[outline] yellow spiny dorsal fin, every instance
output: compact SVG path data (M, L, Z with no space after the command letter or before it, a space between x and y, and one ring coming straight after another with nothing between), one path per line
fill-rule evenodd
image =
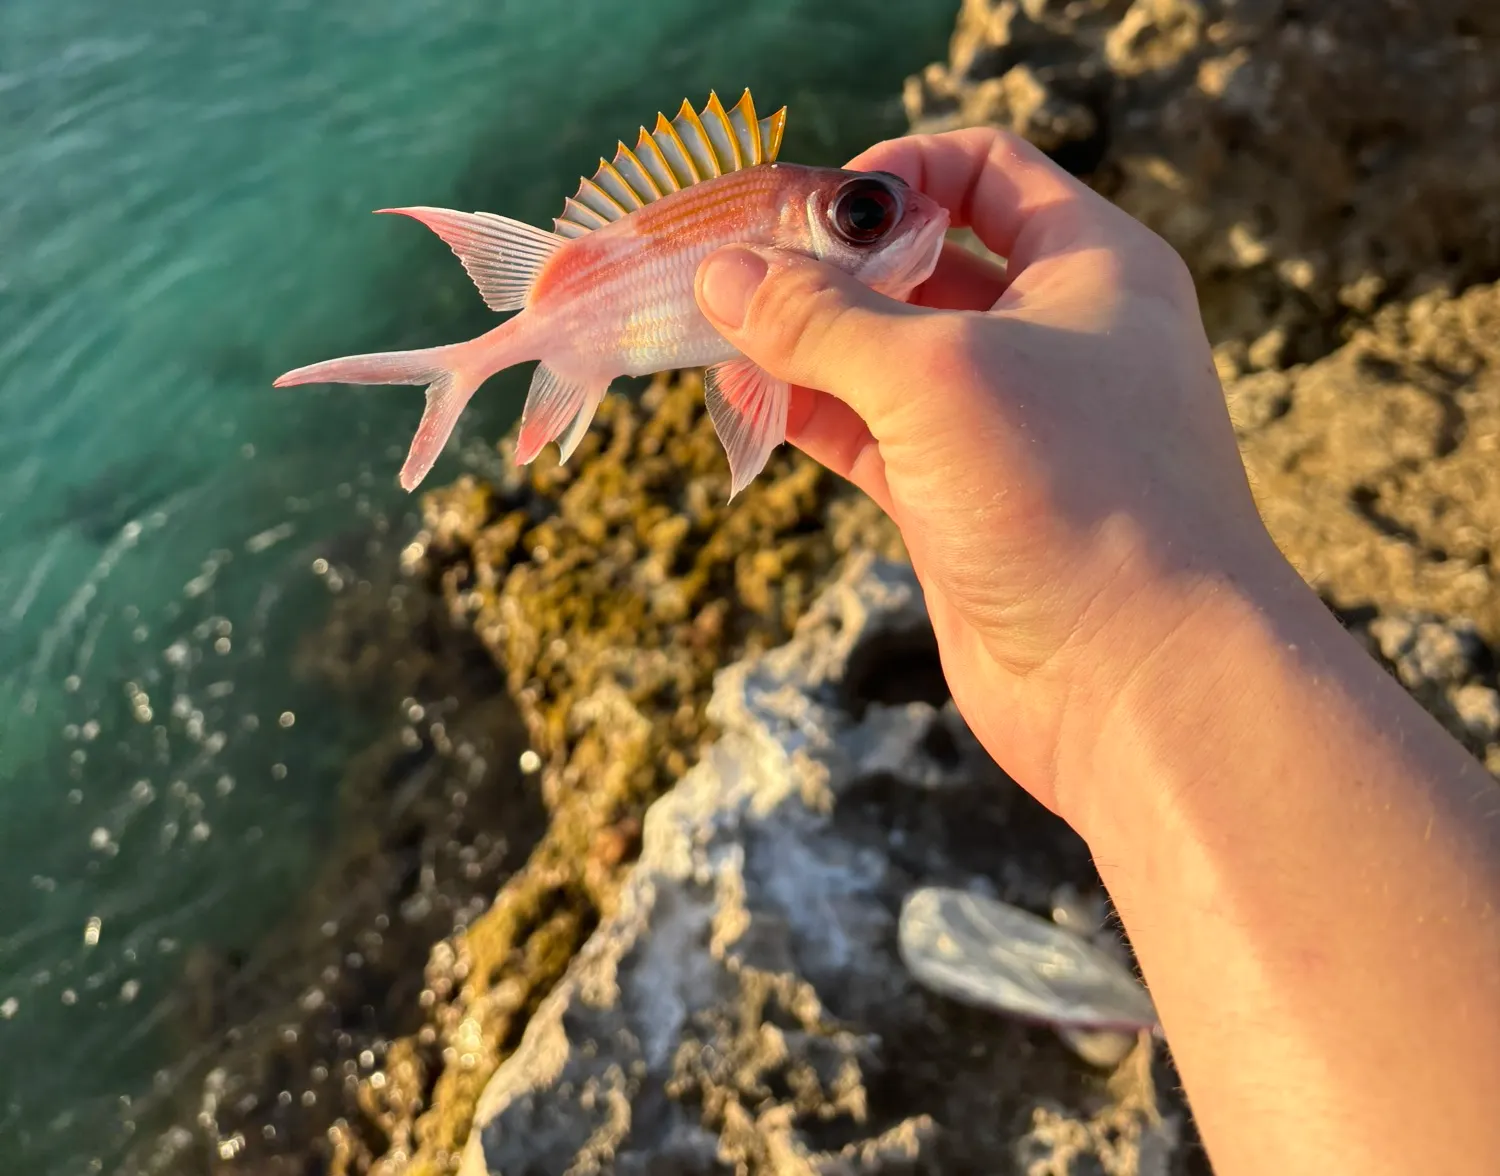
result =
M759 121L748 88L733 108L726 110L713 91L702 111L696 113L686 99L671 122L659 113L652 132L642 127L634 150L619 142L612 162L601 158L594 177L581 180L577 193L565 202L563 214L554 221L556 233L572 239L612 222L671 193L730 172L775 161L781 142L786 118L786 107Z

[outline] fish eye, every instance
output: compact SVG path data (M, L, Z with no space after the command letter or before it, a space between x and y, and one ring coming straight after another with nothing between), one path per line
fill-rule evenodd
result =
M840 188L830 206L829 213L830 222L838 235L851 245L866 246L875 243L890 231L902 218L902 201L897 191L888 180L871 174L850 180Z

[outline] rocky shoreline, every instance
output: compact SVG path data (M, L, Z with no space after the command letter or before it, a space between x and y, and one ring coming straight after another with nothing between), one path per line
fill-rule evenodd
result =
M1061 892L1103 899L1083 843L1006 777L977 744L943 692L920 590L908 565L856 557L804 615L789 643L731 664L719 674L706 712L721 736L647 814L642 855L624 884L614 915L590 938L486 1089L460 1167L461 1176L528 1171L959 1172L992 1170L996 1159L1013 1153L1037 1170L1063 1170L1079 1155L1168 1157L1182 1132L1182 1108L1158 1097L1149 1035L1107 1072L1093 1073L1053 1034L933 996L915 983L897 954L896 922L904 900L918 884L940 884L1048 910Z
M355 836L276 955L289 975L247 1026L220 1014L193 1027L201 1035L226 1034L191 1123L139 1148L129 1170L278 1173L444 1172L456 1164L484 1086L599 923L613 914L650 805L682 777L716 736L706 709L716 670L785 641L822 586L852 551L901 559L899 536L877 509L807 458L785 449L731 506L723 455L703 407L701 374L658 379L638 398L610 397L572 463L561 468L552 453L492 484L469 478L425 496L423 529L403 551L402 622L392 626L380 592L342 610L310 649L320 675L350 685L395 674L404 694L402 727L349 772ZM411 975L329 965L377 935L415 944L433 926ZM322 942L327 911L359 874L376 901ZM453 899L472 879L436 868L450 858L496 888L483 908L458 910ZM209 1005L222 1005L221 961L192 982ZM398 780L406 819L390 820L382 780ZM433 917L411 930L396 914L411 899ZM491 826L477 831L454 814L483 814Z
M1500 183L1500 10L1483 0L1360 0L964 0L948 58L908 80L904 96L908 116L917 132L987 124L1008 126L1034 141L1167 239L1190 262L1210 335L1235 370L1271 368L1322 358L1381 305L1437 289L1453 292L1500 275L1500 208L1492 197Z
M978 754L947 698L895 531L870 502L788 450L734 504L694 372L656 380L637 403L613 396L568 468L550 455L492 485L468 477L425 498L425 527L403 556L412 623L399 639L428 653L410 688L411 729L350 772L365 805L398 763L435 764L389 826L330 876L330 891L395 859L418 865L374 896L326 950L345 958L393 907L459 878L494 895L446 924L417 921L401 959L426 958L423 976L340 970L311 1010L300 982L268 1032L240 1034L211 1079L195 1126L138 1170L273 1174L603 1172L1205 1172L1163 1051L1147 1036L1111 1069L1085 1063L1050 1031L960 1006L917 988L897 957L894 926L903 896L919 884L965 887L1047 914L1061 891L1103 902L1084 847ZM995 122L1026 134L1173 242L1192 267L1256 496L1276 540L1323 597L1412 693L1500 776L1500 285L1500 13L1484 0L1347 4L1333 0L965 0L948 60L909 80L905 97L916 130ZM379 625L347 613L324 672L368 676ZM464 662L492 690L434 718L427 701L464 694L441 676L443 661Z

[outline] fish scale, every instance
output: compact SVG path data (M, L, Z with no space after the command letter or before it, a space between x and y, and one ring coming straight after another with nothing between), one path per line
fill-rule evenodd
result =
M525 464L556 440L564 463L576 449L614 378L706 365L705 394L709 414L730 462L732 497L753 479L784 438L790 388L743 357L704 317L694 295L695 274L705 257L727 245L773 247L826 261L886 295L904 299L934 269L948 222L946 211L893 176L776 162L786 111L759 120L748 90L730 111L712 94L700 113L685 102L671 123L659 114L654 131L642 129L634 150L624 145L568 198L552 232L495 214L424 207L384 209L419 220L449 244L491 310L522 312L474 340L428 349L346 357L301 367L278 378L276 386L322 382L426 385L426 407L399 478L404 488L415 489L432 467L471 396L493 373L526 361L539 360L520 423L515 457Z

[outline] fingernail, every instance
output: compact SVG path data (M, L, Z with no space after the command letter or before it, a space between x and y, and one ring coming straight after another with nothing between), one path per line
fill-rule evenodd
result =
M700 284L701 296L706 312L725 326L737 328L743 325L751 298L767 274L767 263L760 255L746 248L731 247L720 250L705 262Z

